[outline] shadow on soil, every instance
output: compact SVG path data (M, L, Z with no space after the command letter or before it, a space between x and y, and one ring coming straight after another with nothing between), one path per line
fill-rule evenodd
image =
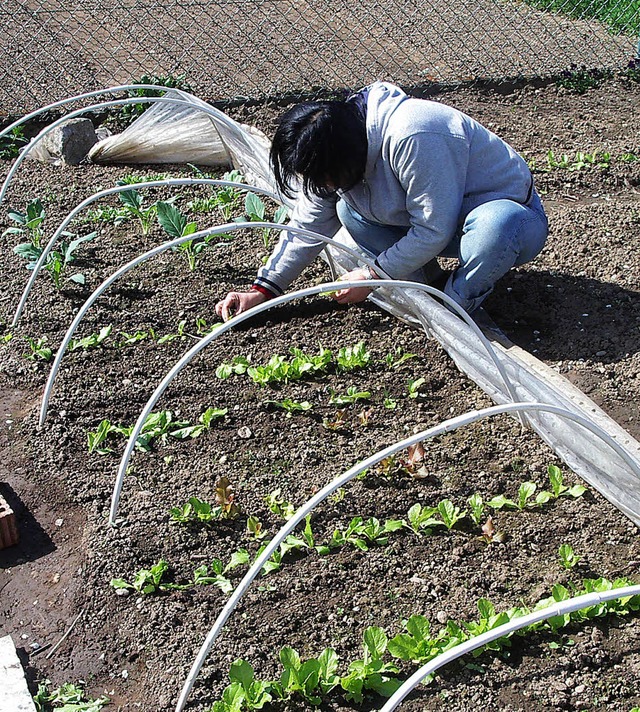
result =
M2 483L0 487L0 492L15 514L18 524L20 539L16 545L0 551L0 569L6 569L30 561L34 561L53 552L56 548L50 537L8 484Z
M616 285L588 278L545 271L510 272L503 278L485 304L487 311L512 342L544 360L574 360L595 358L601 363L615 363L640 349L640 293L622 288Z

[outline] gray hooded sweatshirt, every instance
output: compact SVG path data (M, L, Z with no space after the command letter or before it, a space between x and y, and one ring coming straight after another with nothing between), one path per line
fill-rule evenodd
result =
M390 277L400 279L414 272L439 254L455 236L466 215L478 205L497 199L508 199L525 204L529 200L533 187L532 177L526 162L504 141L464 113L437 102L412 98L391 83L377 82L369 87L366 117L368 149L364 179L354 187L329 198L307 197L299 193L289 225L333 237L341 226L336 214L336 203L340 197L367 220L385 225L407 227L407 234L378 256L376 262ZM269 260L259 272L254 284L279 295L318 255L325 244L283 232Z

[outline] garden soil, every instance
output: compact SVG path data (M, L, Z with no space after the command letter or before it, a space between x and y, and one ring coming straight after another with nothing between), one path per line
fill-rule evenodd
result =
M214 305L228 290L247 287L266 253L261 236L243 229L203 250L193 272L181 252L166 252L122 277L85 316L77 337L87 337L110 325L110 336L97 348L66 353L44 425L38 426L38 409L50 362L29 355L40 339L55 352L74 314L94 288L121 264L166 239L157 223L143 236L138 221L91 221L89 211L70 227L75 234L98 233L81 248L68 273L83 272L86 285L65 282L58 292L46 275L38 279L20 324L11 330L9 321L28 276L24 261L12 252L21 235L3 236L3 284L0 306L4 321L0 380L2 465L0 490L16 513L22 541L0 553L0 632L13 636L32 690L48 678L52 687L82 680L91 696L109 695L111 710L162 712L173 709L195 655L229 595L211 584L146 595L109 586L114 577L132 581L139 570L167 560L167 582L187 584L197 568L246 548L253 557L262 542L247 531L247 517L256 517L269 538L285 521L265 501L271 495L299 506L332 479L375 451L447 418L490 405L489 399L457 369L436 342L370 304L343 308L324 296L278 308L221 336L173 381L154 408L193 425L210 406L227 412L193 439L154 439L149 452L136 452L126 477L116 528L107 525L111 494L125 438L113 433L102 446L107 453L88 452L87 435L105 419L114 425L132 425L161 377L216 319ZM552 224L548 245L535 262L506 275L486 303L487 311L510 338L578 386L639 440L640 353L640 159L640 99L640 85L618 77L580 95L553 85L495 91L457 90L432 97L472 114L530 160ZM289 644L307 659L332 646L340 657L340 674L361 655L363 630L377 625L393 638L411 614L426 615L436 633L450 620L476 621L478 599L488 598L499 611L547 598L554 583L581 588L583 579L627 577L640 583L638 528L590 488L581 498L563 497L536 508L490 512L503 541L487 542L468 515L450 531L441 526L420 537L406 527L365 551L347 543L322 556L310 549L285 555L280 570L258 579L228 620L199 677L187 709L207 710L223 691L232 661L244 657L262 680L279 676L278 650ZM405 710L607 710L627 712L640 704L640 619L633 614L514 637L509 648L452 663L402 705ZM389 462L357 479L316 509L311 524L316 543L325 543L355 517L402 520L413 505L434 506L445 498L467 512L470 495L515 497L522 481L549 490L548 465L561 465L566 485L578 480L536 436L505 415L427 441L420 469ZM21 169L2 210L2 230L12 225L7 208L23 210L30 198L42 198L48 236L75 204L126 175L156 175L159 167L55 167L29 162ZM245 373L218 379L217 366L243 355L256 366L296 348L313 355L361 343L371 352L369 365L353 372L336 369L278 386L258 386ZM168 512L194 496L213 503L220 477L230 480L239 514L204 526L173 523ZM196 213L187 203L210 195L207 188L146 193L145 205L175 195L175 205L203 228L224 221L216 212ZM360 706L335 689L320 704L323 710L378 709L384 700L370 693ZM239 109L235 117L271 132L278 106ZM321 261L304 272L297 287L329 279ZM567 543L581 559L572 569L564 569L556 552ZM351 387L370 395L349 406L330 402ZM287 413L278 402L309 402L311 410ZM310 705L295 699L272 709L310 709ZM596 156L596 164L577 167L578 152ZM239 566L225 574L237 584L247 566ZM566 153L568 167L549 167L549 150L559 164ZM409 383L424 378L415 398L409 397ZM165 168L172 175L193 175L191 168ZM400 677L406 677L416 665L400 662Z

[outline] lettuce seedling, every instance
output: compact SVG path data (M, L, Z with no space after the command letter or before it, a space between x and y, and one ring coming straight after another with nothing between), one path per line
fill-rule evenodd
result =
M267 400L263 402L268 405L270 404L280 408L286 411L287 417L291 417L292 413L297 412L305 412L311 410L313 406L307 401L300 402L290 399L285 399L281 401L275 400Z
M338 370L343 371L351 371L367 367L371 361L371 356L370 351L366 348L365 343L362 341L353 346L341 347L336 356Z
M420 388L426 383L426 379L423 377L413 380L408 381L408 397L412 399L417 399L420 395Z
M303 663L297 651L289 646L285 646L280 650L279 659L284 669L278 682L274 684L273 691L277 697L284 700L297 693L313 705L320 705L321 699L316 693L320 677L321 666L319 660L312 658Z
M419 535L430 536L434 527L442 526L443 522L433 516L438 511L438 507L424 507L417 502L408 510L407 515L409 522L409 528L415 533Z
M462 511L459 507L455 505L448 499L445 499L438 503L437 510L440 515L445 526L450 531L456 524L459 521L466 516L466 511Z
M352 404L360 400L368 400L371 396L370 391L358 391L354 385L347 388L347 393L343 395L337 395L332 391L329 403L331 405L336 405L343 406Z
M278 488L265 496L265 501L270 511L286 520L290 519L296 511L296 507L290 502L284 499L281 495L281 489Z
M134 333L119 332L119 336L123 338L117 344L118 348L131 345L147 338L151 335L149 332L140 330Z
M388 650L390 654L398 659L421 663L432 658L441 651L440 639L431 637L430 630L430 622L423 615L413 615L407 620L405 625L407 633L398 634L388 642Z
M29 360L41 360L47 362L53 358L53 353L52 349L46 346L47 338L43 337L36 339L32 339L26 336L25 338L30 349L30 353L23 356Z
M558 556L563 567L568 570L574 567L583 558L580 556L575 554L573 548L567 543L560 545L558 552Z
M224 518L233 519L241 512L235 501L235 496L232 485L227 477L223 476L215 482L215 490L216 502L221 510L221 516Z
M569 496L575 498L582 496L587 491L585 487L579 484L569 487L568 487L563 484L563 476L560 468L554 465L549 465L548 470L548 474L554 497L556 499L562 496Z
M350 544L363 551L368 551L369 544L383 546L388 543L388 533L399 530L403 526L403 522L399 520L387 520L383 526L377 518L370 518L364 522L362 517L358 516L352 519L347 527L344 531L338 529L334 530L333 534L329 543L329 548L335 548Z
M406 352L400 347L396 347L393 353L389 353L385 355L384 360L385 363L389 369L395 369L407 361L416 357L416 354Z
M108 326L102 327L98 333L93 333L86 337L78 339L72 339L69 344L68 350L72 352L78 349L87 350L97 348L108 338L113 327L109 324Z
M219 408L209 407L198 417L198 424L194 425L187 425L170 432L171 437L181 440L199 437L205 430L210 429L213 423L218 420L224 418L228 411L227 408Z
M73 683L66 683L49 693L47 687L51 684L48 679L39 684L37 692L33 699L38 712L43 712L54 709L60 712L100 712L109 702L109 698L104 695L96 699L89 697L81 687Z
M485 506L482 498L479 494L475 493L468 498L467 502L470 508L471 516L472 520L476 525L480 525L483 519Z
M221 509L218 507L213 507L208 503L194 496L190 498L187 502L180 507L174 507L169 510L169 514L173 522L186 523L194 522L208 524L221 517Z
M383 662L383 656L387 649L388 639L382 628L376 627L369 627L364 631L363 638L364 655L362 660L353 661L349 666L347 675L340 680L340 684L346 695L347 700L360 704L363 700L363 690L371 690L384 697L389 697L400 687L401 681L390 676L399 672L395 664Z
M220 589L223 593L228 594L232 592L234 587L232 583L228 578L224 576L224 569L222 561L218 559L214 559L211 565L211 571L205 563L194 570L193 585L213 585Z
M506 539L505 532L497 530L494 524L492 516L489 516L481 528L482 533L482 537L487 544L496 543L503 543Z
M241 375L245 373L250 366L250 360L243 356L235 356L230 363L224 362L217 367L215 373L216 377L222 380L229 378L232 374Z
M332 418L323 418L322 424L325 428L329 430L336 431L341 430L345 428L347 424L346 417L346 410L342 409L336 411Z
M232 684L237 683L241 688L246 706L251 710L261 709L272 700L272 696L268 690L268 684L255 678L252 666L246 661L239 659L234 662L231 666L229 676Z
M169 563L162 559L148 569L141 569L136 573L132 582L129 582L121 578L117 578L111 579L110 584L114 589L129 589L134 590L144 595L152 594L158 591L165 591L171 588L186 588L186 586L180 587L175 585L163 583L163 579L169 568Z
M252 535L254 539L259 540L263 538L268 535L267 531L263 529L263 525L257 517L252 515L247 518L247 522L246 526L248 533Z

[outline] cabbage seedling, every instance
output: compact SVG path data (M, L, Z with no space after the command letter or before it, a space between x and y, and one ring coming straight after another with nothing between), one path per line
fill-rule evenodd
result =
M185 237L196 232L198 225L194 222L188 222L187 218L175 207L168 202L160 201L156 205L157 217L160 225L170 237L175 238ZM175 249L185 254L189 267L190 271L194 271L196 267L199 254L204 250L207 245L206 241L203 239L195 242L191 240L181 244Z
M30 243L34 248L39 249L41 245L42 233L41 225L46 216L44 208L40 199L36 198L28 202L24 214L16 210L9 211L8 216L17 226L6 229L2 236L14 234L27 234Z
M155 203L147 207L143 207L144 200L137 189L134 188L124 191L118 194L119 199L122 203L126 212L133 218L136 218L140 223L143 235L147 235L151 227L154 217L156 216L157 210ZM118 186L127 185L127 180L116 181Z

